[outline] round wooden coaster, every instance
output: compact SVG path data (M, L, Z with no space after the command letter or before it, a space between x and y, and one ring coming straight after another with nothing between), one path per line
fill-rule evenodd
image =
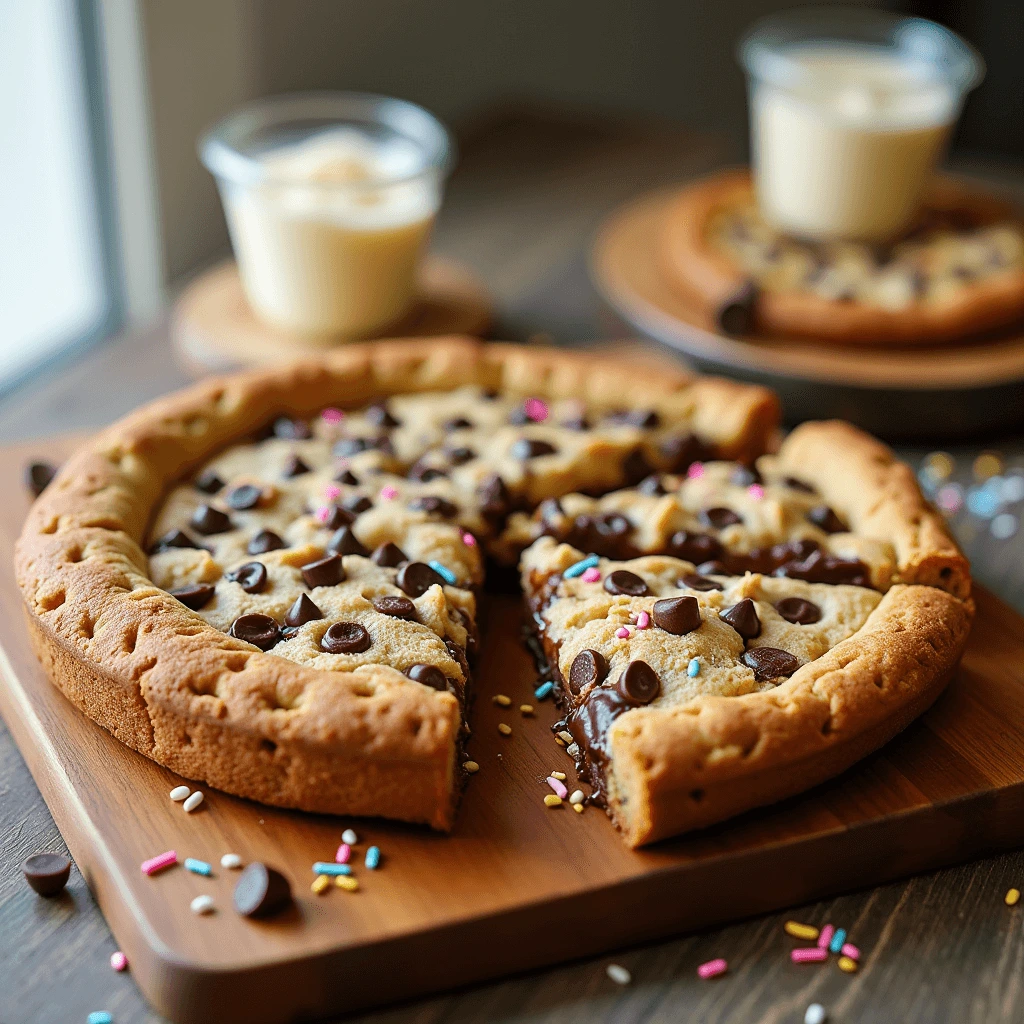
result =
M179 361L188 372L196 376L270 364L304 356L316 355L349 339L310 337L267 325L256 316L245 299L235 261L230 260L214 266L190 282L175 304L170 336ZM421 294L410 315L387 331L385 337L431 337L455 334L481 336L488 330L492 316L492 300L479 280L461 263L431 255L424 265L421 281Z
M666 206L675 189L651 193L617 211L597 234L590 256L591 276L607 302L634 328L683 354L699 369L763 383L778 390L790 420L842 416L872 431L893 437L955 437L1013 426L1024 420L1024 331L1019 327L960 345L911 348L845 348L832 344L774 337L733 338L723 335L664 274L660 265L660 235Z

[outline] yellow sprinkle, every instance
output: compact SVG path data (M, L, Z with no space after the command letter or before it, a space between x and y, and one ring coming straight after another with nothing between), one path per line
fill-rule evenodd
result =
M556 735L555 740L559 745L566 746L565 742L561 737Z
M582 790L578 789L572 793L569 798L570 803L574 805L582 805L585 799L585 795Z
M311 889L314 893L319 895L326 891L330 884L330 878L326 875L318 875L311 885Z
M479 769L479 764L473 760L465 761L462 766L465 771L471 774L476 773Z
M974 477L978 482L982 482L1000 473L1003 467L1003 461L997 453L989 452L983 452L974 461L972 469Z
M784 928L786 933L796 938L813 941L817 939L819 935L819 929L815 927L790 920L785 923Z
M584 809L584 805L581 803L572 804L573 810L578 813L583 813Z
M558 737L562 739L567 745L573 743L574 739L571 733L566 730L558 732Z
M359 888L359 884L356 878L349 876L336 876L335 883L338 887L350 892L356 892Z
M846 973L853 973L857 971L858 967L857 962L850 957L842 956L837 960L838 967Z
M498 694L493 696L492 700L494 704L506 707L512 704L511 698L503 694Z
M533 706L529 704L522 704L519 709L522 714L528 716L533 714L534 710Z
M552 771L549 776L561 781L566 781L566 773L559 771Z
M499 723L498 727L498 731L503 735L507 736L511 735L512 731L511 727L504 723Z
M563 802L561 798L552 792L544 797L544 801L545 805L551 808L560 806Z
M1017 904L1020 899L1021 894L1019 890L1015 888L1010 888L1007 892L1004 899L1007 906L1013 906Z

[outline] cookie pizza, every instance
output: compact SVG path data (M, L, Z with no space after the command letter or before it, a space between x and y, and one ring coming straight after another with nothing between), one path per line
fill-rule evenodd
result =
M788 436L777 456L764 455L753 468L726 462L695 463L684 477L652 475L637 487L594 498L571 494L511 520L506 530L520 540L537 537L521 559L522 585L565 719L556 728L630 845L637 846L794 794L840 772L896 734L933 702L949 680L966 643L973 613L968 564L918 490L912 472L882 445L845 423L807 423Z
M915 227L905 237L881 247L851 242L817 242L784 235L761 217L748 171L724 172L685 188L666 210L661 261L670 279L705 310L709 323L726 334L764 334L857 344L922 344L947 342L1011 324L1024 317L1024 222L1013 208L975 189L948 180L937 182Z
M477 608L487 555L514 562L529 538L515 539L512 517L530 517L544 501L570 494L601 495L719 458L748 462L766 449L778 421L777 401L765 390L567 352L446 340L350 345L315 362L208 381L150 405L106 430L69 461L33 506L17 546L16 567L34 647L53 681L80 709L131 747L189 778L266 803L318 812L384 816L450 828L462 782L461 760L478 638Z

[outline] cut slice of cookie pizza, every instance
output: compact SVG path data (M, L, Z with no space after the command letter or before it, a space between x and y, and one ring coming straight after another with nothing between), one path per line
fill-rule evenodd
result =
M571 496L537 513L528 526L543 535L524 553L521 564L524 593L563 709L569 750L631 845L638 846L791 795L838 773L894 735L932 702L949 679L965 645L973 613L967 564L918 490L912 475L884 446L844 423L806 424L789 436L778 455L761 458L755 471L723 463L695 467L686 479L665 479L594 500ZM523 518L508 527L522 532L528 525Z

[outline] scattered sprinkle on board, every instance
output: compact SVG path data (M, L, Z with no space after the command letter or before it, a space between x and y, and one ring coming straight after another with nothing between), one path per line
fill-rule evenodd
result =
M121 972L127 969L128 965L128 961L126 956L123 951L118 950L111 954L110 961L111 968L117 972Z
M842 955L837 962L839 968L846 973L853 973L857 971L858 965L856 961L851 958Z
M819 936L819 929L815 927L790 920L784 925L784 929L789 935L802 940L811 941L817 940Z
M791 950L791 960L795 963L815 963L824 962L828 957L828 948L815 946L816 947L802 947Z
M331 883L330 877L321 873L314 880L310 887L313 892L318 895L323 893L327 890Z
M171 790L169 795L171 800L175 802L181 802L187 799L190 794L190 790L188 786L181 785Z
M606 974L616 984L625 986L630 984L632 980L632 975L626 968L618 964L613 963L606 966Z
M465 771L470 774L473 774L479 771L479 764L475 761L469 760L464 762L462 766Z
M563 801L558 795L553 793L545 795L543 801L545 805L550 808L555 808L561 806Z
M497 727L499 732L500 733L505 736L508 736L512 734L512 728L508 724L504 723L499 723Z
M1005 895L1004 900L1007 906L1014 906L1020 901L1020 891L1016 888L1010 888Z
M366 849L364 860L365 867L370 870L375 870L380 866L381 858L381 852L378 846L372 845Z
M342 841L350 846L356 845L358 842L358 837L354 830L350 829L346 829L342 835Z
M208 894L203 894L196 897L191 901L190 908L193 913L199 915L210 913L215 909L215 905L213 897Z
M495 694L492 698L492 702L493 704L505 707L510 706L512 702L510 697L504 694Z
M804 1016L804 1024L822 1024L826 1021L827 1015L823 1006L818 1003L813 1003L808 1006Z
M359 888L359 884L356 878L348 876L339 876L334 880L337 887L349 892L356 892Z
M197 790L190 795L182 804L183 808L187 813L191 813L203 803L204 795L202 792Z
M728 968L728 964L726 960L722 958L716 958L700 965L697 969L698 976L703 980L707 980L721 975L727 972Z

